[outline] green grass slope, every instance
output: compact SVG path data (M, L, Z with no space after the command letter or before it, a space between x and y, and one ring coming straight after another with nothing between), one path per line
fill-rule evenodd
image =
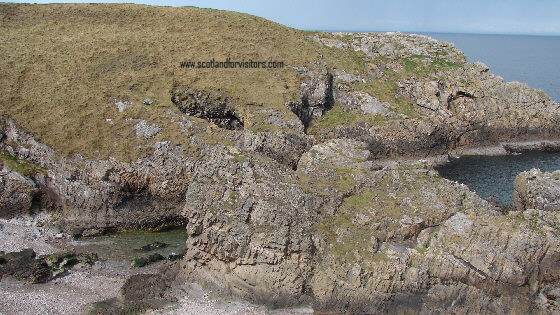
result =
M42 5L20 4L0 4L0 114L12 117L44 143L67 155L79 152L89 158L104 158L111 156L124 160L131 160L145 153L145 142L135 136L134 119L143 119L161 126L162 131L155 140L167 140L188 147L190 138L184 135L176 124L170 123L169 111L178 112L171 101L170 90L178 85L199 90L220 90L231 96L236 105L244 108L246 104L257 103L266 108L278 110L289 118L296 118L284 104L299 98L301 77L289 66L305 66L321 58L330 66L357 74L366 72L366 65L355 51L327 47L306 38L312 33L297 30L260 18L246 14L190 7L156 7L126 4L58 4ZM220 60L234 60L283 61L287 66L282 69L187 69L179 67L182 61L205 61L213 59ZM114 104L115 99L131 101L134 105L121 113ZM148 98L155 100L151 106L142 105L142 100Z

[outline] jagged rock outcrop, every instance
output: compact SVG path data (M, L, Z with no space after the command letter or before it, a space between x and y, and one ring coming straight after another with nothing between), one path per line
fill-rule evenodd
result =
M218 290L265 302L279 303L286 297L292 304L297 301L312 268L311 260L314 250L310 230L317 215L317 210L324 201L306 191L298 184L296 175L290 171L274 167L267 158L239 155L234 151L212 150L197 168L187 192L184 213L187 219L188 251L185 258L190 278L206 283Z
M33 204L34 197L37 196L39 191L37 185L30 179L18 173L11 170L7 165L3 164L0 170L0 218L11 218L20 215L28 214Z
M315 310L357 314L396 311L429 312L554 312L557 308L555 295L559 289L560 252L557 232L559 219L557 211L524 210L506 216L463 186L440 178L434 171L417 166L401 168L394 166L378 169L371 160L373 155L367 143L346 139L335 139L313 146L298 159L295 171L261 154L232 145L203 146L200 155L203 159L179 159L152 165L160 167L183 165L188 177L168 187L185 198L180 202L189 234L188 249L183 262L189 281L198 281L220 292L242 297L275 307L313 303ZM114 170L125 165L131 170L157 158L153 156L130 164L113 161L86 161L80 174L71 160L53 161L55 153L40 145L12 121L3 120L2 131L6 136L3 148L48 169L47 173L35 176L33 180L43 193L48 192L66 220L65 224L94 230L98 227L114 227L117 217L108 212L101 216L99 202L74 193L80 189L94 196L104 196L107 208L116 206L120 196L132 204L140 202L145 191L163 195L174 191L155 190L153 185L157 178ZM141 208L142 212L120 212L119 226L142 227L142 216L163 214L155 207L152 214ZM57 179L51 172L69 169L76 175ZM169 147L157 147L154 156L160 154ZM100 183L113 188L100 190ZM83 212L77 212L74 205L80 205Z
M386 102L381 102L371 95L365 92L345 91L341 89L337 90L336 97L337 102L339 102L344 110L349 111L357 111L365 114L382 115L389 117L394 117L398 115L392 111L392 107L390 103Z
M552 313L558 310L553 298L541 300L544 295L558 287L558 235L552 232L555 226L547 225L537 232L523 222L532 215L525 213L507 216L491 215L469 215L459 212L435 228L428 228L421 232L416 243L405 244L385 243L380 248L378 256L374 259L359 258L351 264L344 265L332 257L318 267L314 280L313 290L331 309L343 304L341 312L356 313L385 313L394 311L428 313L437 312L488 312L500 314L546 312ZM539 220L535 224L542 225L543 221ZM547 229L546 236L540 234Z
M374 34L333 33L315 35L310 38L326 46L344 49L351 49L364 54L363 60L371 66L368 77L347 76L344 72L335 71L333 87L334 103L339 104L344 111L351 113L377 115L377 119L366 115L351 125L346 121L319 127L312 130L324 141L334 138L350 138L368 143L374 155L381 157L394 156L427 156L444 153L454 148L497 144L505 141L559 138L560 107L543 92L518 82L504 82L502 78L491 73L486 65L479 62L472 63L466 62L464 55L451 44L437 41L426 36L396 33ZM396 81L396 88L391 87Z
M35 174L32 180L20 180L28 187L26 195L18 201L18 206L25 210L35 193L41 195L41 200L47 208L51 208L55 219L64 231L80 234L85 230L87 234L100 233L107 229L148 228L158 228L183 224L184 219L180 216L188 181L189 171L180 147L173 147L167 142L159 142L154 145L154 154L132 163L125 163L113 159L96 161L84 160L78 156L72 159L62 157L48 147L36 141L32 136L17 125L13 120L2 118L0 122L0 132L5 135L1 147L13 156L31 161L47 170L45 174L39 173ZM3 195L9 194L11 186L6 186L2 191Z
M457 146L468 146L477 143L493 143L515 139L532 139L536 137L555 137L558 131L556 126L559 120L558 106L545 94L541 91L533 89L524 84L517 82L503 82L502 78L494 75L489 71L488 67L481 63L470 63L461 68L451 71L439 80L410 78L399 82L400 93L416 100L418 108L424 115L436 117L443 120L444 124L455 123L455 140Z
M277 161L281 164L286 165L292 168L296 167L301 155L305 153L314 144L315 140L311 137L300 134L279 131L277 132L261 132L256 134L252 133L245 133L242 147L243 149L259 153Z
M503 215L496 208L461 185L442 179L433 171L420 168L402 169L391 167L373 171L366 143L339 139L315 146L301 158L296 172L275 170L268 167L266 161L253 158L239 159L231 152L216 152L212 160L207 160L189 188L185 212L188 219L189 249L184 262L190 278L201 281L215 289L274 306L283 306L306 302L314 303L315 310L357 314L390 312L397 310L404 312L493 312L506 314L513 312L554 312L557 308L553 295L559 286L560 252L558 233L558 213L552 212L526 211ZM294 181L304 179L311 185L303 188Z
M560 171L556 171L551 173L544 173L538 169L534 169L520 173L516 178L514 184L514 189L511 208L521 211L528 209L534 209L548 211L560 211Z
M556 232L558 225L558 211L525 210L505 216L464 187L439 178L433 171L421 169L402 169L391 167L378 170L372 169L371 154L366 143L344 139L333 140L314 146L299 159L297 171L283 168L268 158L227 146L206 148L203 155L207 158L193 162L183 210L189 234L188 251L184 261L189 277L225 292L275 306L293 305L304 302L314 303L316 309L352 313L367 313L393 310L433 312L499 310L505 312L555 311L554 295L558 288L560 254ZM2 129L8 140L27 144L26 158L47 167L46 159L36 159L39 152L33 139L8 119ZM88 164L85 168L93 181L111 181L114 164ZM131 191L145 190L146 180L121 173L120 183ZM90 211L97 209L94 203L74 198L64 206L76 201ZM49 170L42 181L56 188ZM4 145L17 155L19 149ZM75 217L88 218L89 214L79 213ZM96 222L109 224L111 217ZM62 209L62 213L69 215L71 209ZM548 197L548 204L555 202ZM45 150L46 155L55 153ZM452 298L458 302L450 304Z
M290 101L286 103L287 107L295 114L297 115L306 128L312 124L313 120L325 114L334 105L333 86L333 76L328 70L325 63L315 62L311 68L301 67L296 67L293 69L306 78L301 82L300 87L301 92L299 101Z

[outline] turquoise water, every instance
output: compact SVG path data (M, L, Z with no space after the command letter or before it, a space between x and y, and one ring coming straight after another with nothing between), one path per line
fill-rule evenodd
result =
M448 164L437 169L442 177L465 184L472 190L478 193L481 197L486 198L493 197L499 202L505 205L509 205L511 201L514 181L516 176L521 172L534 168L539 168L543 171L549 172L560 169L560 153L546 152L532 152L531 151L520 154L501 156L469 156L455 159Z
M526 83L532 87L542 89L556 102L560 102L560 36L530 36L508 35L466 34L426 33L425 34L436 39L453 43L458 48L466 54L469 61L480 61L486 64L494 74L502 76L505 81L517 81Z

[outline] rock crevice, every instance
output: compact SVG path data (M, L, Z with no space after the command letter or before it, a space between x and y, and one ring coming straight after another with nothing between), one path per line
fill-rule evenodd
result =
M305 68L294 68L297 72L307 77L307 79L301 83L301 88L300 101L296 102L293 101L285 103L291 111L296 114L303 124L305 129L312 125L313 120L326 114L334 105L334 99L333 84L334 76L326 70L326 65L316 64L317 70L312 70Z
M173 91L171 100L180 111L188 115L204 119L213 123L224 129L235 130L244 130L243 118L236 113L236 110L229 96L222 92L218 91L207 92L205 91L197 91L189 89L177 89Z

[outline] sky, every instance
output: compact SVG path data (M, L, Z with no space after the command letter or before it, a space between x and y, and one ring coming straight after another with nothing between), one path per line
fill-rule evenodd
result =
M193 0L159 1L97 1L93 0L75 1L3 1L8 2L43 3L64 2L107 2L120 3L124 2L176 6L192 6L228 10L253 14L295 28L307 30L342 31L387 31L420 32L472 33L548 35L560 35L560 0L371 0L367 1L345 0L291 0L277 1L255 0L215 0L197 1Z

